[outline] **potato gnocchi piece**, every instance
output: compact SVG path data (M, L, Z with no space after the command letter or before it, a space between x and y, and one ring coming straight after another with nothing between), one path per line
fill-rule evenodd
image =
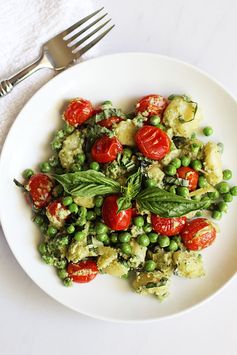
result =
M181 277L190 278L196 278L201 277L205 275L202 259L201 254L198 253L193 251L177 251L173 253L173 261L175 266L175 270L174 273L179 276Z
M172 252L165 252L164 249L159 249L154 253L149 252L149 256L152 260L156 262L156 268L167 275L171 275L173 271L174 268L172 256Z
M117 251L113 248L104 246L102 246L98 248L98 254L100 255L97 261L97 265L99 270L101 270L107 268L113 261L117 259L118 255Z
M155 180L157 182L157 186L162 187L162 181L165 175L163 171L160 169L159 164L160 163L155 162L150 165L149 165L147 169L147 173L149 178Z
M128 265L133 268L137 268L140 265L144 263L146 255L147 247L139 245L134 239L130 242L131 247L132 251L131 249L132 258L131 256L128 261Z
M92 246L84 244L86 243L86 237L85 239L85 243L77 242L78 241L73 241L70 245L67 252L67 258L69 262L72 261L70 262L76 263L88 257L97 256L97 254L94 248L92 248L90 247Z
M121 143L123 145L131 146L135 146L135 134L138 128L135 125L132 121L132 120L129 119L125 121L121 121L121 122L117 124L117 126L115 130L115 134L118 139Z
M111 262L106 268L102 269L102 272L113 276L120 277L120 278L127 275L129 270L129 267L122 263L116 260L115 260Z
M169 294L168 288L169 286L169 280L168 275L159 271L155 271L153 272L138 272L135 279L133 283L133 286L136 292L141 294L144 295L154 295L161 301L165 299Z
M74 162L74 159L76 155L83 152L82 147L84 140L81 135L80 131L76 130L64 140L62 149L61 149L59 153L59 157L61 164L65 169L69 169Z
M204 147L204 164L205 176L207 180L211 185L215 185L223 180L222 165L221 159L221 155L217 144L213 142L208 142Z
M89 208L93 208L94 206L94 198L92 197L85 197L87 196L83 197L78 196L74 198L74 202L78 205L82 207Z

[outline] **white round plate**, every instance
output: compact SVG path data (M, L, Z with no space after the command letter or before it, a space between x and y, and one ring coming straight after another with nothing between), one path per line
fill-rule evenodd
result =
M133 292L127 281L104 275L98 276L93 282L86 284L75 284L70 289L63 286L52 268L41 261L37 249L40 237L38 229L31 220L31 212L20 191L13 183L14 178L21 180L21 172L28 167L36 168L38 163L45 160L50 154L49 145L53 132L61 125L60 112L66 100L75 97L83 97L90 100L95 104L108 99L126 111L132 110L137 99L147 94L158 93L166 96L175 93L188 94L201 105L205 119L202 124L213 126L215 134L209 139L224 142L225 146L223 157L224 167L232 168L233 174L237 179L236 153L237 149L237 104L233 97L215 81L197 69L177 60L154 54L125 53L102 57L87 61L73 67L57 76L35 94L20 113L10 131L3 148L0 166L0 210L3 229L10 247L21 266L37 285L56 300L68 307L84 314L102 319L116 321L143 321L161 319L185 311L207 299L226 284L237 270L236 201L231 204L228 212L219 223L221 230L214 245L203 252L206 276L200 279L189 280L172 276L169 299L161 303L152 296L140 296Z

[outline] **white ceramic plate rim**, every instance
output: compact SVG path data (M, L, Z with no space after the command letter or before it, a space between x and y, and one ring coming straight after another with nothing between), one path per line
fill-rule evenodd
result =
M194 305L190 306L185 309L170 315L163 316L159 318L148 319L126 320L120 320L96 315L96 316L92 313L83 311L79 311L74 307L59 300L52 294L50 290L46 290L39 286L36 279L31 275L29 271L26 271L17 256L13 251L10 240L7 236L5 225L3 222L2 227L3 231L8 244L16 259L22 268L38 287L42 289L45 293L49 295L59 303L75 311L93 318L102 320L111 321L119 323L126 323L149 322L159 321L176 317L184 314L190 311L195 309L206 302L209 301L223 290L237 274L235 273L217 290L199 302ZM163 55L155 53L135 52L126 52L122 53L117 53L90 59L84 62L76 64L82 66L90 62L103 61L104 58L120 56L126 56L130 55L137 56L155 56L158 58L162 58L168 61L181 64L192 69L194 71L200 74L208 79L213 82L222 89L234 100L237 106L237 101L233 94L223 85L218 81L204 71L190 64L178 59ZM34 99L34 97L62 78L67 75L68 71L74 71L76 66L74 66L59 74L52 79L40 88L28 101L18 114L5 140L1 154L0 163L0 170L1 172L2 161L2 157L5 153L5 150L11 137L12 132L16 121L20 120L22 115L24 114L25 107ZM3 202L0 202L0 218L1 220L4 213L4 207Z

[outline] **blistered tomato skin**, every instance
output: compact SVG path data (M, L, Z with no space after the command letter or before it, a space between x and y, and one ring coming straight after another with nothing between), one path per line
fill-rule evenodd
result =
M107 197L106 197L103 204L102 209L102 217L106 225L113 230L119 231L122 230L126 230L130 226L132 217L132 208L127 209L117 213L118 209L117 200L120 197L117 195L111 195Z
M189 185L188 187L189 191L193 191L196 190L198 183L199 176L198 172L193 169L189 167L185 167L183 166L177 169L177 176L180 178L185 179L189 181Z
M182 241L187 249L192 250L200 250L205 248L211 245L215 239L216 237L216 230L212 223L208 219L204 218L197 218L187 222L187 223L184 229L182 230L181 235Z
M151 222L153 230L163 235L169 236L173 236L178 234L184 229L186 222L187 219L184 215L183 217L167 218L159 217L158 215L152 214L151 217Z
M93 107L90 101L86 100L82 98L79 98L72 100L67 107L64 113L64 120L74 127L76 127L82 124L92 116L93 112Z
M69 277L74 281L72 282L83 283L87 283L91 281L97 276L98 272L98 268L96 262L95 262L91 260L84 260L86 261L81 261L78 263L69 263L67 267L67 271L69 275Z
M121 117L113 116L111 117L110 117L106 119L104 119L98 122L99 125L108 129L111 129L113 125L113 124L121 122L123 119Z
M119 141L115 136L111 138L106 135L96 140L92 148L91 154L93 160L99 163L107 163L112 161L115 160L119 152L122 152L123 150L122 144Z
M145 126L144 126L138 130L135 136L135 140L138 150L146 157L155 160L160 160L166 156L169 153L171 144L170 140L167 134L159 128L153 126L147 125Z
M34 205L38 208L41 208L46 206L49 202L51 197L51 193L53 186L53 184L51 180L47 175L42 173L40 173L33 175L30 179L27 188L29 191L29 193Z
M136 106L136 113L141 113L145 116L150 117L154 115L158 115L158 116L162 115L164 111L168 104L168 100L162 96L161 95L151 94L153 95L148 95L144 97L139 100Z

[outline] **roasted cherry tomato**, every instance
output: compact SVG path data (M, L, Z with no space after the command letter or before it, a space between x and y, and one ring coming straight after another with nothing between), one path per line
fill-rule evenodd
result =
M113 116L111 117L110 117L106 119L104 119L98 122L99 125L108 129L112 128L112 127L114 123L118 123L122 121L123 119L121 117Z
M177 169L177 176L180 178L185 179L189 181L189 184L188 189L191 191L195 190L197 187L199 176L198 172L193 169L189 167L183 167L183 166Z
M151 216L151 220L152 228L158 233L168 236L173 236L179 234L183 229L186 223L186 217L181 217L167 218L159 217L158 215L152 214Z
M98 162L101 163L107 163L112 161L116 159L118 153L123 151L123 147L119 141L115 136L111 138L106 135L96 140L92 148L91 154L93 160Z
M168 104L168 100L162 96L160 95L156 95L152 94L154 95L148 95L144 97L139 100L136 106L136 111L137 113L141 113L145 116L149 117L154 115L158 115L161 116Z
M67 107L64 113L64 119L71 125L76 127L77 126L82 124L92 116L93 112L93 108L91 102L87 100L81 98L77 98L72 100Z
M67 267L67 271L69 275L69 276L74 282L81 283L86 283L93 280L97 275L98 273L98 268L96 262L95 262L91 260L84 260L86 261L81 261L78 263L69 263Z
M46 206L48 203L51 197L51 193L53 186L53 184L51 180L47 175L42 173L40 173L33 175L30 179L28 185L28 189L32 200L34 204L37 208L41 208Z
M111 195L107 197L106 197L103 204L102 209L102 216L104 221L107 226L113 230L125 230L130 226L132 217L132 208L127 209L117 213L118 209L117 200L119 197L119 195Z
M170 144L171 146L170 140L167 134L159 128L153 126L147 125L139 129L136 134L135 137L136 144L140 152L146 157L155 160L160 160L165 157L165 156L170 150Z
M46 213L49 220L55 227L61 228L63 225L65 221L70 214L70 212L62 203L60 198L49 203L48 207L47 205Z
M182 241L187 249L192 250L200 250L207 247L212 244L216 237L216 230L212 223L208 219L204 218L196 218L186 223L186 225L182 231L181 234Z

